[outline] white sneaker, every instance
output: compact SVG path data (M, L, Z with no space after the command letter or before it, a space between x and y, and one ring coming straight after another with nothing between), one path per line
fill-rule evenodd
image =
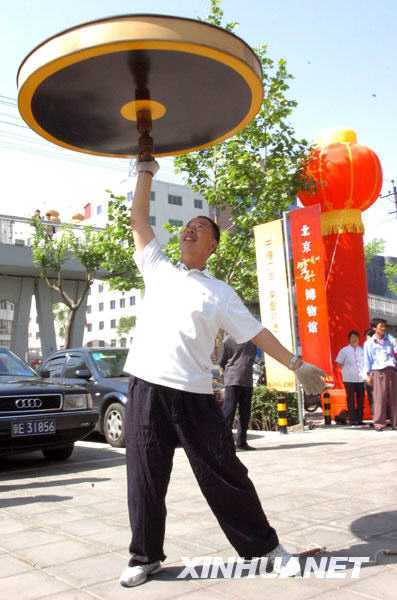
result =
M119 580L120 584L125 587L133 587L142 584L146 581L149 574L155 573L161 570L161 565L160 561L156 561L158 562L133 566L127 566L122 573Z
M293 577L301 574L301 569L298 556L290 554L280 543L273 550L264 556L269 559L268 561L268 565L273 568L274 572L278 573L282 577Z

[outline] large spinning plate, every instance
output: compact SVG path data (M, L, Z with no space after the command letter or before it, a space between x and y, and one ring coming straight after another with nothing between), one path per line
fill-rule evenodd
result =
M154 152L158 156L179 154L204 148L227 138L246 126L259 110L263 95L261 64L256 55L244 41L223 29L195 20L153 15L127 15L87 23L67 30L47 40L33 50L22 62L17 75L19 110L26 123L41 136L63 147L92 154L120 157L138 155L138 133L136 127L136 112L144 107L152 112Z

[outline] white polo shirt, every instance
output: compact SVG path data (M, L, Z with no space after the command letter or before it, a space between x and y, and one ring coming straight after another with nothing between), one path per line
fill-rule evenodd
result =
M219 329L224 329L239 343L246 342L256 336L263 328L262 324L252 315L232 288L228 285L210 275L208 271L190 270L184 265L174 266L161 250L158 241L154 239L140 252L136 252L134 258L145 282L145 296L139 307L134 338L125 366L126 371L143 380L168 387L196 393L212 394L212 366L211 355Z
M350 344L340 350L336 358L336 362L342 365L342 377L344 382L350 382L359 383L365 381L364 366L364 349L360 346L354 347Z

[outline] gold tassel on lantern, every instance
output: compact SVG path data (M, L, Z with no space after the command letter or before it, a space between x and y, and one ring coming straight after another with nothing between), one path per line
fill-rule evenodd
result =
M322 235L327 235L347 233L355 233L364 234L364 227L361 216L362 211L358 209L342 209L340 210L336 210L324 212L321 215L321 225Z

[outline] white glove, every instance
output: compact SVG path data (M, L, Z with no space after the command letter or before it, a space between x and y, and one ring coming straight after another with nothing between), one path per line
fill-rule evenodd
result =
M295 370L295 373L304 390L305 394L314 395L322 393L326 387L325 383L323 379L321 379L325 377L325 372L321 369L309 363L302 362L302 365Z
M135 166L135 171L138 173L145 172L149 172L154 177L160 168L158 162L154 160L150 161L136 161Z

